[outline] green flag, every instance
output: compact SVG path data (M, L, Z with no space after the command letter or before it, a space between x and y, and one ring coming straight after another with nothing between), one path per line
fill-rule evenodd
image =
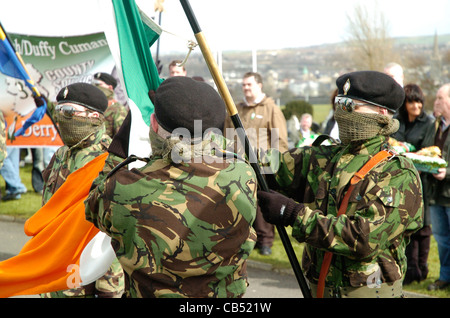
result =
M118 42L120 49L121 65L125 88L129 98L132 99L141 112L144 121L148 126L150 122L150 116L154 108L148 96L148 90L156 90L159 85L162 81L159 76L157 68L151 56L150 47L158 38L161 32L161 28L141 12L136 5L134 0L113 0L114 11L117 30Z
M128 98L128 104L130 108L130 113L122 126L121 131L116 135L110 148L110 152L126 157L132 154L143 157L148 157L151 153L149 135L150 115L154 112L154 107L148 95L150 90L156 91L163 79L159 77L158 70L151 56L150 47L159 37L162 31L160 27L151 19L146 16L137 6L134 0L112 0L104 2L105 22L105 33L111 53L114 58L120 79Z

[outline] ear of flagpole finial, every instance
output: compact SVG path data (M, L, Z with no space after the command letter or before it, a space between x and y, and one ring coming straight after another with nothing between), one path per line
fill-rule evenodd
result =
M177 63L177 66L181 67L185 65L192 51L198 44L193 41L189 40L188 43L188 48L189 50L185 58L181 63Z

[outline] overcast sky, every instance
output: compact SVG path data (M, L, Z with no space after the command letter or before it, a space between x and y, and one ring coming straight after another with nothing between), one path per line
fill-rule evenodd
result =
M404 36L433 35L436 31L440 34L450 34L450 0L275 0L190 0L191 5L207 41L214 50L258 49L296 47L343 41L347 35L347 14L353 12L355 4L360 3L370 7L375 3L385 15L391 26L390 33L391 37ZM7 32L41 35L75 35L102 31L102 21L98 2L104 0L13 0L0 0L2 7L0 11L0 20ZM161 25L163 29L176 34L178 36L162 33L160 45L161 53L173 50L181 51L186 50L186 40L195 39L179 0L164 0L165 11L162 15ZM135 0L149 16L154 16L152 0Z
M316 0L312 1L298 0L230 0L226 1L212 0L190 0L191 4L201 28L210 44L224 50L228 49L273 48L306 46L341 41L347 36L347 14L352 13L356 4L361 3L370 7L377 2L380 9L384 13L390 24L391 28L390 32L391 36L433 35L436 31L441 34L450 33L450 0L346 0ZM166 11L162 16L161 26L165 29L181 34L185 30L192 32L187 23L179 1L166 0ZM170 47L168 41L174 42L167 34L161 41L161 49Z

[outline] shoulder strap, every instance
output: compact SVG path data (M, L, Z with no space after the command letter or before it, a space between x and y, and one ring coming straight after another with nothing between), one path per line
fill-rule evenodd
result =
M107 179L112 175L118 170L123 167L135 161L139 160L147 162L149 161L149 158L142 158L138 157L135 155L131 155L128 157L123 161L117 165L107 174L106 179Z
M328 135L324 134L322 134L317 137L312 144L312 146L320 146L323 142L327 140L331 140L331 142L337 144L338 142L332 137Z
M386 150L382 150L374 156L352 177L349 188L346 193L338 211L337 216L339 216L346 213L347 208L349 199L355 185L361 181L367 174L371 170L377 165L381 162L394 155ZM317 287L317 298L322 298L324 290L325 284L325 279L328 273L332 258L333 254L329 251L325 253L320 272L319 279Z
M339 216L345 213L347 209L348 205L349 198L353 190L354 186L358 183L377 165L389 157L393 155L389 152L385 150L379 152L368 161L359 171L355 173L350 182L350 186L346 193L338 211L337 216Z

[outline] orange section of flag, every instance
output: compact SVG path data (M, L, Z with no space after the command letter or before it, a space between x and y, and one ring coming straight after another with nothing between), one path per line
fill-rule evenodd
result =
M99 231L94 225L85 219L85 212L84 201L87 197L92 183L102 169L108 153L95 158L83 167L70 174L64 183L55 193L48 202L27 221L24 229L26 234L33 237L26 243L18 255L0 263L0 294L2 298L20 295L30 295L73 288L73 284L79 283L79 272L72 269L78 267L81 254L84 248Z

